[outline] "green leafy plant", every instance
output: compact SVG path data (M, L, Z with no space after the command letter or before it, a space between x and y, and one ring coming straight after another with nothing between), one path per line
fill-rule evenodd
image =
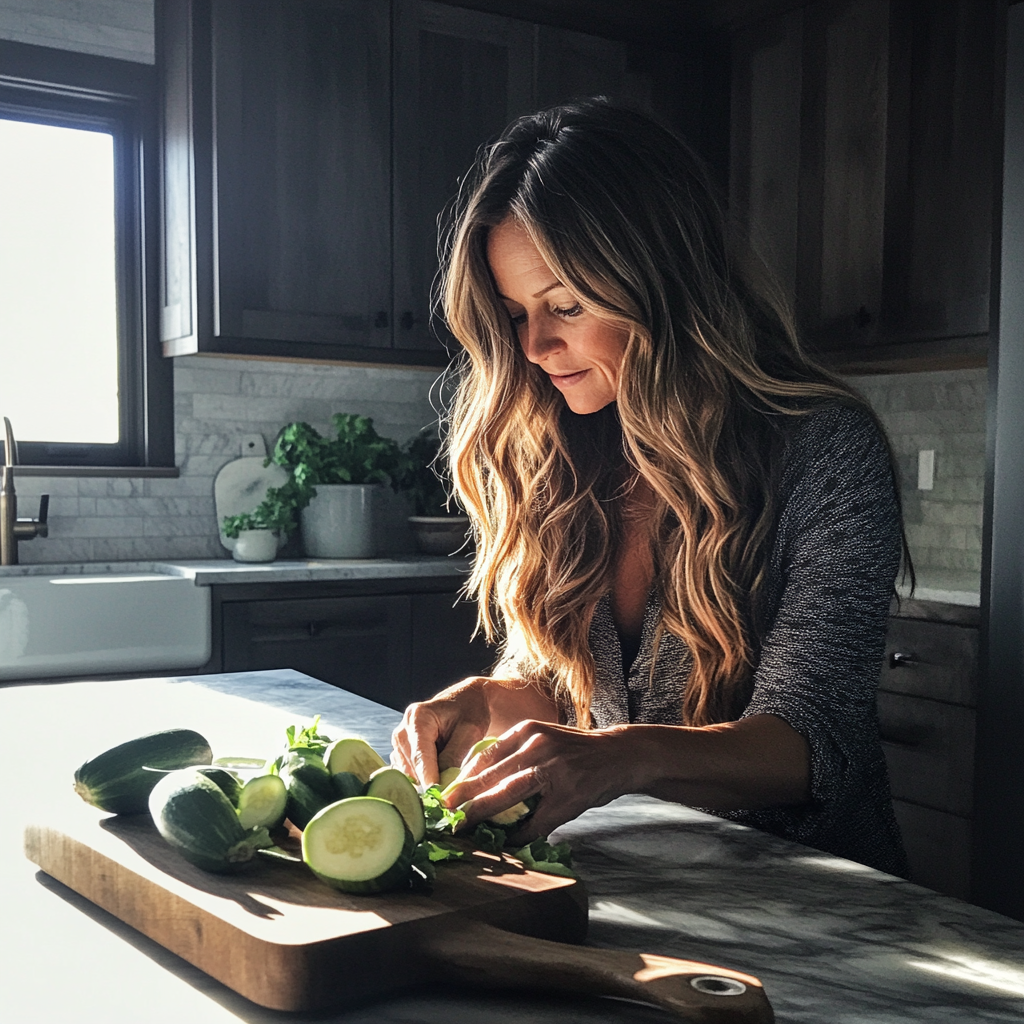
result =
M463 511L450 496L443 479L436 469L441 444L436 424L424 428L408 442L405 448L406 465L399 482L399 488L411 496L415 509L415 514L421 516L464 515Z
M370 417L339 413L332 417L334 437L324 437L307 422L293 422L283 427L265 464L275 463L289 470L290 478L280 488L270 488L264 500L252 512L223 518L225 536L236 539L242 529L270 529L283 534L291 534L298 525L299 514L316 494L316 485L349 484L389 484L398 491L408 472L409 458L395 440L378 436Z

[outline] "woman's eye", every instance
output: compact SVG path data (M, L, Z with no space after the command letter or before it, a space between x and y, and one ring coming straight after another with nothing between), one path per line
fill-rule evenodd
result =
M524 313L514 315L510 313L509 315L512 325L517 328L527 322L527 315Z
M583 313L583 308L580 303L576 303L572 307L564 308L555 307L553 311L556 315L564 317L576 317Z

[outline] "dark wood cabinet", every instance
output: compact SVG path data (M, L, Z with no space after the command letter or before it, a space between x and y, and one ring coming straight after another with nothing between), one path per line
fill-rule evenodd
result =
M460 178L468 169L479 146L499 133L512 119L534 108L534 26L522 21L418 0L398 0L395 6L394 199L394 343L397 350L436 351L446 330L431 314L431 295L438 269L438 218L457 192Z
M213 587L213 656L205 671L226 672L291 668L399 710L467 676L487 674L495 658L494 651L473 635L476 618L475 607L458 599L455 580L448 578L218 586Z
M997 109L995 94L998 3L993 0L819 0L738 28L733 47L732 203L793 301L806 340L835 365L868 369L983 365L987 346Z
M439 220L478 149L515 117L542 106L593 93L632 100L682 127L701 146L711 114L701 57L651 49L498 15L420 0L159 0L157 10L158 71L162 86L162 198L161 335L165 355L213 352L431 365L447 363L445 328L430 316L436 274Z
M972 820L974 805L975 709L978 678L978 643L977 610L948 607L945 612L959 616L964 621L954 622L902 617L891 618L877 701L881 742L888 766L894 809L902 832L914 882L966 900L970 893ZM932 610L912 601L919 613Z

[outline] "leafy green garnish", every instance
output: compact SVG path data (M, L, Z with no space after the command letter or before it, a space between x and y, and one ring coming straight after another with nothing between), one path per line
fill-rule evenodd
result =
M278 774L285 761L294 758L322 759L327 748L332 741L330 737L319 732L318 728L321 717L318 713L310 726L289 725L285 730L286 736L285 752L279 755L271 764L269 774Z
M504 848L506 837L506 831L501 827L485 822L481 822L474 831L471 837L473 844L484 852L495 853L501 853Z
M465 813L458 809L449 809L445 804L441 794L440 786L435 785L427 788L421 796L427 829L433 832L445 834L453 834L465 819Z
M520 860L527 869L573 878L578 877L573 868L569 843L564 841L553 846L544 838L539 838L511 854Z

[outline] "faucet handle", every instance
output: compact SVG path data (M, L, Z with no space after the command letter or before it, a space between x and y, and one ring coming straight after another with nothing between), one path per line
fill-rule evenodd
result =
M38 525L47 523L50 494L44 492L40 497L39 512L37 520Z
M12 467L18 464L18 457L17 446L13 435L13 431L9 417L3 416L6 437L5 440L5 466Z

